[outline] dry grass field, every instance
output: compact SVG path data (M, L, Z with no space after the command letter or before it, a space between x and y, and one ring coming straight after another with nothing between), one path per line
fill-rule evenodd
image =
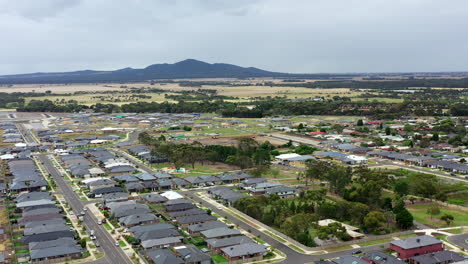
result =
M48 99L57 102L72 100L76 100L79 104L91 105L99 102L104 103L124 104L134 102L156 102L173 101L164 98L164 94L144 94L151 96L152 99L130 98L131 93L125 93L126 90L132 88L146 88L150 87L165 90L169 95L173 92L189 91L199 89L196 87L185 87L181 86L177 83L159 83L152 85L146 82L142 83L131 83L121 84L117 83L103 84L69 84L71 85L59 84L13 85L12 87L0 86L0 92L40 92L51 91L55 96L32 97L26 98L26 102L35 99L39 100ZM265 97L270 96L287 97L292 99L297 98L308 98L323 97L328 100L336 96L345 97L349 97L356 101L365 100L362 98L355 98L365 92L353 90L346 88L318 89L299 87L295 87L287 86L292 83L285 83L277 79L263 79L241 80L219 79L197 79L193 81L233 81L239 84L253 84L265 81L284 84L284 86L273 87L265 86L227 86L203 85L202 89L212 89L217 91L219 95L235 97L239 99L228 99L235 102L248 101L256 97ZM369 101L374 100L386 102L400 102L400 99L376 98L370 98ZM94 94L88 94L68 96L61 96L56 94L74 93L78 91L88 92ZM117 91L120 93L108 93L112 91Z

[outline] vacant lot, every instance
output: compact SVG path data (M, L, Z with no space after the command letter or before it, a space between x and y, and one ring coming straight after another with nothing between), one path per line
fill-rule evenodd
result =
M412 205L408 206L408 210L413 214L415 220L422 223L426 225L437 227L447 227L446 223L440 220L440 217L445 214L449 214L454 216L454 221L450 226L463 226L468 225L468 213L458 210L448 208L444 207L440 207L441 213L432 217L427 214L427 209L431 207L434 204L419 204L417 205Z

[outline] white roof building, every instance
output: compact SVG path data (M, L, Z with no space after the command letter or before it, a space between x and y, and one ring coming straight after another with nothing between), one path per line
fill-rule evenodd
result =
M183 196L178 193L174 191L168 191L163 193L160 195L168 199L169 200L181 199L184 198Z

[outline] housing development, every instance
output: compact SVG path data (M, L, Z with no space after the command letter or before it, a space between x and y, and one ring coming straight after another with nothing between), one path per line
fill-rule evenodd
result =
M165 113L37 113L5 112L0 123L1 135L3 242L2 258L8 263L165 263L465 263L467 212L467 149L462 145L453 143L461 128L466 129L468 119L457 117L404 117L386 120L352 116L348 117L287 116L259 118L228 118L212 114L194 113L175 114Z
M468 3L464 0L358 0L148 0L0 0L0 264L457 264L468 264Z

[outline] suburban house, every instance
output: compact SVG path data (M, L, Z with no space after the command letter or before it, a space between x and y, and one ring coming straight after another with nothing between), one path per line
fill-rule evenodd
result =
M411 264L446 264L465 260L466 259L457 253L452 251L437 251L439 252L435 252L417 256L412 257L408 259L408 263Z
M250 261L263 259L263 255L267 252L267 248L263 245L254 243L248 243L244 244L236 245L226 247L221 249L222 255L226 257L230 261L236 261L240 260L244 261L248 260Z
M369 251L360 258L372 264L404 264L406 263L392 256L380 251Z
M390 242L390 249L396 251L399 258L406 260L412 257L426 254L436 252L443 251L444 247L442 242L434 237L426 235L420 236L412 237L400 240L397 240Z

